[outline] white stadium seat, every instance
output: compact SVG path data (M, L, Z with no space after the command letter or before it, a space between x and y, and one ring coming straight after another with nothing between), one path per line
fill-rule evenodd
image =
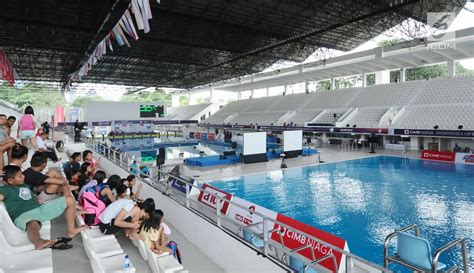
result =
M8 251L10 250L3 247L0 250L0 268L1 268L0 272L4 271L10 273L10 272L33 273L53 273L52 253L52 249L45 249L40 251L34 250L29 251L20 253L12 253ZM26 259L29 262L25 262ZM0 235L0 237L4 235Z
M324 124L332 127L342 117L347 124L361 128L378 128L385 113L394 117L391 127L403 129L431 129L438 124L439 129L456 130L460 124L465 129L474 129L474 124L470 118L473 112L474 104L474 77L470 76L457 76L459 77L412 81L401 83L382 84L365 87L331 90L306 94L300 94L235 101L230 103L204 122L212 124L219 124L226 123L244 125L254 124L265 125L280 125L284 122L288 123L292 122L302 127L305 122ZM358 109L352 116L349 109ZM404 111L397 114L403 107ZM387 125L386 120L381 123ZM346 120L346 116L351 118Z
M91 266L94 273L122 273L124 272L123 268L125 260L125 254L118 255L106 257L102 257L93 251L91 251L91 255L90 260ZM128 272L133 273L137 270L135 268L132 263Z
M120 245L117 241L116 239L111 239L103 240L101 241L84 239L84 237L83 236L83 241L85 250L90 260L92 257L92 253L94 253L102 258L108 257L120 254L124 253L123 252L123 250ZM81 234L82 236L82 231Z
M171 255L163 255L159 256L155 254L152 255L154 256L149 256L154 258L152 259L148 259L148 260L150 267L154 273L173 273L179 270L183 270L185 268Z
M9 216L5 208L3 202L0 205L0 231L2 239L2 244L4 244L4 248L8 248L10 251L10 253L16 253L28 251L36 249L35 247L29 240L26 232L19 229L14 225ZM43 239L50 239L50 223L46 222L40 230L40 234Z

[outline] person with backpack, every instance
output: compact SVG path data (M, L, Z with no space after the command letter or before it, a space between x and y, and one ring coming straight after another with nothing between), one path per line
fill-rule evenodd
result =
M146 247L150 248L150 250L156 254L160 255L166 252L173 256L177 259L179 263L182 263L181 255L176 242L168 240L168 235L172 234L168 226L164 222L164 215L163 211L158 209L153 212L146 221L144 221L141 228L140 227L139 237L143 240Z
M118 199L115 201L103 211L99 218L100 222L99 227L103 234L114 234L123 229L128 237L132 232L137 232L141 225L141 221L145 220L152 214L155 209L155 203L153 199L149 198L141 202L136 203L132 200L126 198L126 191L127 187L124 185L119 185L116 190Z
M98 199L103 202L107 206L111 204L116 198L112 191L120 185L121 179L116 175L111 176L106 183L103 183L106 177L105 172L98 170L93 178L88 184L91 183L88 188L87 184L82 188L86 188L85 189L84 193L87 192L93 193L96 197ZM96 185L92 184L95 179Z

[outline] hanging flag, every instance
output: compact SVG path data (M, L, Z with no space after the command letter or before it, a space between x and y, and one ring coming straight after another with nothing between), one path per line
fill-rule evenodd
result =
M8 82L10 86L13 86L15 82L14 72L13 68L6 55L2 48L0 48L0 80L4 80Z

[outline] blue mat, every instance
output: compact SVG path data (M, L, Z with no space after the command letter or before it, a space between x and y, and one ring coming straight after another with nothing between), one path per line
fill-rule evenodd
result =
M186 164L190 166L194 166L205 167L209 166L226 165L237 163L239 162L239 156L237 155L231 155L221 159L220 156L212 156L200 157L190 158L186 159Z

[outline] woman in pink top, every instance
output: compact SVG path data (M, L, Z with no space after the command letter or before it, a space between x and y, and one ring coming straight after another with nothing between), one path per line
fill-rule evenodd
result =
M93 154L91 150L84 150L82 154L84 162L89 163L92 170L91 175L91 177L93 177L97 171L99 167L100 162L100 158L97 159L93 157Z
M34 111L32 107L28 105L25 109L24 114L19 121L18 125L17 136L17 137L21 138L22 145L28 147L28 141L30 141L32 146L35 151L38 150L38 149L35 137L36 122L34 116Z

